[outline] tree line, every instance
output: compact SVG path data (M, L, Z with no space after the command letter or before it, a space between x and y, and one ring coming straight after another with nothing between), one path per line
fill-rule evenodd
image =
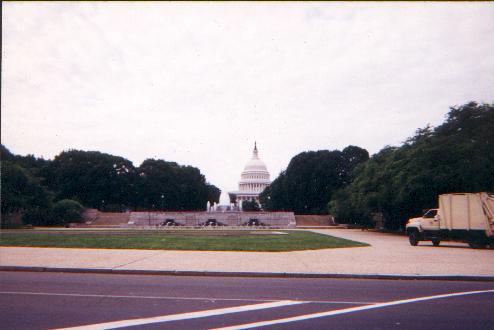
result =
M386 146L370 158L366 150L355 146L350 146L340 151L336 150L332 151L326 150L303 152L293 157L288 166L260 196L262 207L268 210L279 210L292 211L299 214L332 214L339 222L371 225L375 216L383 216L385 228L397 230L404 227L406 221L409 217L421 214L424 209L436 207L439 193L494 191L494 106L490 104L481 104L471 102L464 105L450 108L444 123L435 128L428 126L417 130L415 135L409 138L399 147Z
M352 179L352 171L358 164L369 159L369 155L366 150L355 146L349 146L341 151L337 150L332 151L324 150L303 152L292 158L286 170L281 173L260 195L260 201L264 209L276 211L292 211L298 214L328 214L327 204L334 192L338 189L350 183Z
M404 227L408 218L422 214L425 209L437 207L437 198L439 194L462 192L494 192L494 106L490 104L479 104L471 102L464 105L450 108L444 123L434 128L427 126L417 130L414 136L409 138L399 147L386 147L355 169L353 181L333 195L329 204L330 212L336 216L340 222L354 222L362 224L371 224L375 215L383 215L385 227L396 230Z
M443 123L435 128L428 126L419 129L399 146L387 146L370 157L365 149L351 145L341 150L324 150L303 152L293 157L285 170L259 195L263 210L278 211L292 211L298 214L332 214L339 222L371 225L375 216L382 216L388 229L401 229L409 217L420 214L424 209L436 207L437 196L444 193L494 191L494 105L471 102L464 105L451 107ZM138 168L124 158L94 151L71 150L62 152L51 161L31 156L14 155L1 144L2 173L1 178L2 201L1 205L2 218L9 213L22 212L27 222L41 221L46 224L56 223L65 209L75 210L80 207L76 204L108 211L139 210L203 210L207 202L219 202L220 190L207 182L199 169L162 160L147 159Z
M54 215L60 207L57 203L72 210L79 208L75 203L88 208L96 208L103 211L149 210L203 210L207 202L214 203L219 201L221 191L215 186L208 183L199 169L159 159L147 159L138 167L134 167L131 161L121 157L95 151L70 150L62 152L52 160L46 160L29 155L21 156L11 153L5 146L1 145L2 174L1 179L2 200L1 207L2 217L15 213L23 213L24 222L38 224L55 224L61 221Z

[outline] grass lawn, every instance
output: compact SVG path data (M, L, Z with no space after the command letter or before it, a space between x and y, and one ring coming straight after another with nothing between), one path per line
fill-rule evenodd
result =
M0 237L0 246L59 247L78 248L142 249L181 250L222 251L269 251L273 252L305 250L367 246L367 244L307 231L227 231L223 230L211 231L198 231L145 231L119 232L99 231L89 232L65 231L43 232L19 232L11 231L2 233Z

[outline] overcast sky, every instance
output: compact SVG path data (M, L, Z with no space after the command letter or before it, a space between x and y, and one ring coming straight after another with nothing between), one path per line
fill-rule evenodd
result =
M227 191L236 189L244 164L249 159L255 141L273 179L286 167L293 156L303 151L325 149L333 150L356 144L374 154L386 145L398 145L420 127L441 124L450 106L460 105L471 100L492 103L494 98L494 3L185 3L93 2L83 3L25 3L7 2L2 4L2 107L1 142L16 154L32 154L50 159L62 151L70 149L95 150L125 157L138 166L145 158L158 158L198 167L208 180L223 190L222 201L227 202Z

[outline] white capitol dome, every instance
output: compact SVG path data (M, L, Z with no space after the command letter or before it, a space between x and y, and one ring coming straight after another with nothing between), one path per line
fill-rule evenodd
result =
M256 143L255 144L252 157L246 164L241 174L241 177L239 183L239 190L230 192L229 193L231 201L240 202L247 200L256 200L258 201L260 193L271 183L270 179L270 175L264 162L259 158L259 154Z
M243 173L244 172L266 172L269 176L266 166L264 162L258 158L254 158L250 160L246 163Z

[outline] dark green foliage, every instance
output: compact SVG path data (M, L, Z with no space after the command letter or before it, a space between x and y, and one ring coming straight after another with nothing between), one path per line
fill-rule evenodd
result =
M9 161L22 167L26 171L33 176L39 177L39 171L50 162L41 158L37 158L33 155L21 156L12 154L5 146L0 144L0 159L2 162Z
M23 223L35 226L49 226L58 224L52 217L51 208L42 208L44 209L36 208L33 208L26 210L22 217Z
M109 204L128 205L132 196L132 186L135 174L135 169L131 162L121 157L111 155L93 151L88 151L70 150L61 153L47 166L43 170L41 174L46 178L46 182L49 188L57 194L57 199L78 199L84 206L95 208L99 208Z
M13 161L14 159L14 155L2 144L0 144L0 159L2 162L5 161Z
M254 200L250 201L243 201L242 204L242 210L246 212L257 212L261 210L260 206L258 202Z
M423 209L437 207L437 196L444 193L465 192L494 191L494 106L487 104L480 105L472 102L462 106L451 108L444 123L434 129L428 126L419 130L400 147L386 147L364 164L355 169L355 178L349 186L335 193L329 205L332 212L340 222L349 222L370 223L373 213L382 213L385 219L385 225L390 229L402 228L409 217L421 214Z
M14 212L22 212L31 209L44 209L49 207L50 202L50 198L49 194L36 178L33 177L29 172L19 165L15 164L10 161L2 161L1 168L1 191L2 195L1 206L1 210L2 214L8 214Z
M215 186L208 183L206 183L206 187L208 196L208 199L207 199L210 203L211 205L215 203L219 203L221 192L221 190Z
M206 183L205 178L198 169L190 166L181 166L174 162L167 162L163 160L147 159L142 164L137 170L138 175L137 186L136 190L137 194L138 207L148 209L181 210L204 210L209 199L214 199L219 189Z
M125 205L121 204L103 204L100 210L104 212L124 212L128 209L127 208Z
M26 216L31 219L35 217L43 222L44 216L48 213L51 206L51 193L41 185L41 180L33 176L30 171L15 163L18 156L4 157L6 148L2 147L1 178L1 227L9 227L16 218L21 219L25 223ZM20 221L17 225L21 225Z
M84 208L79 202L72 200L68 199L64 199L59 201L54 204L51 214L51 220L54 222L51 224L65 224L73 222L80 222L82 219L81 214Z
M264 209L275 210L293 211L298 214L327 214L327 203L334 191L348 184L352 179L352 169L369 158L368 152L364 149L350 145L342 151L330 151L326 150L303 152L292 158L286 170L279 175L267 189L259 196Z
M210 199L219 198L219 189L212 185L207 184L204 177L197 168L189 166L181 166L176 163L162 160L148 159L143 162L140 167L135 168L131 162L123 158L98 152L71 150L57 156L44 173L50 179L46 181L53 190L58 191L58 198L74 198L81 201L85 206L96 208L107 211L124 211L130 209L145 210L200 210L205 208L206 202Z
M70 150L62 152L51 162L30 155L20 156L13 154L1 144L0 154L2 161L2 215L18 212L24 213L24 222L36 225L54 225L59 223L51 209L51 200L73 199L87 207L116 212L132 209L201 210L205 209L207 201L218 202L221 192L217 187L208 183L198 169L190 166L181 166L176 163L150 159L146 160L139 168L135 168L131 162L123 158L95 151Z

